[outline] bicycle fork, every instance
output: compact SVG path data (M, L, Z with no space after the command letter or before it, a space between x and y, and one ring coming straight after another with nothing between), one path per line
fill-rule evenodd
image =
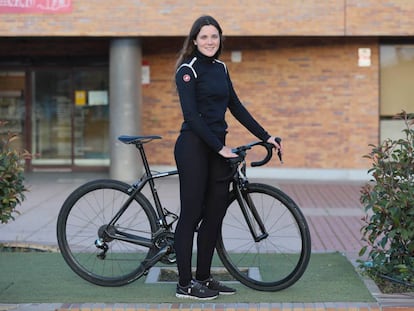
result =
M238 202L242 212L246 220L251 234L255 242L259 242L267 238L269 234L267 232L262 220L250 195L247 191L240 189L245 187L243 185L235 185L234 190L236 194L236 198ZM257 232L255 223L260 230L260 232Z

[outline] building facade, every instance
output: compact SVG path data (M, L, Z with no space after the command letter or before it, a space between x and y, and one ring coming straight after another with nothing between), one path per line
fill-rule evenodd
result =
M414 32L414 3L403 0L334 0L220 1L144 1L120 0L115 2L93 0L31 1L7 1L0 4L0 119L9 121L1 132L12 131L21 134L20 146L36 155L28 164L28 170L109 170L113 178L132 179L139 168L136 151L117 142L116 137L122 134L159 135L164 139L147 145L151 165L174 166L173 149L182 119L173 79L175 60L194 19L203 14L213 15L221 24L225 37L222 59L227 65L238 95L247 108L268 131L283 138L285 153L284 171L291 176L305 172L336 172L339 178L366 171L370 164L362 157L370 151L369 144L377 144L384 138L399 134L401 125L391 118L400 111L414 112L411 94L414 90L414 47L411 43ZM255 139L228 114L229 145L243 144ZM267 166L267 173L280 166L274 161Z

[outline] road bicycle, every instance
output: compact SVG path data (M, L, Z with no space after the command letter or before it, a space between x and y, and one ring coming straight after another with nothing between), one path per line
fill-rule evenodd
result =
M71 269L82 278L92 283L103 286L121 286L132 282L147 274L153 265L175 265L174 240L174 226L179 216L163 207L154 180L179 174L176 170L163 172L153 172L150 168L144 148L144 144L162 138L158 136L124 136L119 137L120 141L138 148L144 169L142 177L134 183L130 184L115 180L105 179L90 181L73 191L65 201L59 213L57 224L57 239L62 256ZM220 261L234 279L255 290L268 291L278 291L293 285L305 273L311 254L311 240L307 222L297 204L287 195L279 189L263 183L250 183L246 175L246 156L248 151L257 146L265 147L266 155L261 161L251 162L252 167L266 164L273 157L273 146L265 142L254 142L234 149L239 157L229 160L231 182L228 205L216 246L216 251ZM144 194L142 190L148 184L152 197Z

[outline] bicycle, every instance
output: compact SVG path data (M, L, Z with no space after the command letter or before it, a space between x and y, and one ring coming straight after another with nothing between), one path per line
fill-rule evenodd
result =
M137 146L144 168L144 175L132 185L120 181L105 179L90 181L74 190L64 202L57 219L57 239L62 256L71 269L82 278L92 283L103 286L121 286L132 282L147 274L150 268L160 262L164 264L175 264L174 243L174 224L179 216L163 207L154 182L157 179L178 174L177 170L164 172L152 172L145 153L144 144L162 137L159 136L123 136L117 138L123 143ZM265 142L256 142L233 149L239 156L229 160L232 168L228 209L226 213L216 247L216 251L220 260L229 273L241 283L255 290L268 291L278 291L293 285L305 273L311 254L311 238L306 220L296 203L279 189L262 183L250 183L246 175L246 152L256 146L263 146L267 153L263 160L251 163L252 167L266 164L272 157L272 145ZM151 192L155 208L141 190L148 184Z

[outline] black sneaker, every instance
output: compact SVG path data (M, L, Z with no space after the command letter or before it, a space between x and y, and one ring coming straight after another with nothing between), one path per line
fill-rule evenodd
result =
M219 293L217 290L211 289L210 289L205 286L200 282L192 280L190 284L188 286L184 286L184 287L177 284L176 293L176 297L181 298L187 298L201 300L209 300L217 298Z
M208 288L212 290L215 290L219 292L219 294L226 295L231 295L236 293L236 289L229 287L210 277L207 280L203 281L198 281L202 284Z

